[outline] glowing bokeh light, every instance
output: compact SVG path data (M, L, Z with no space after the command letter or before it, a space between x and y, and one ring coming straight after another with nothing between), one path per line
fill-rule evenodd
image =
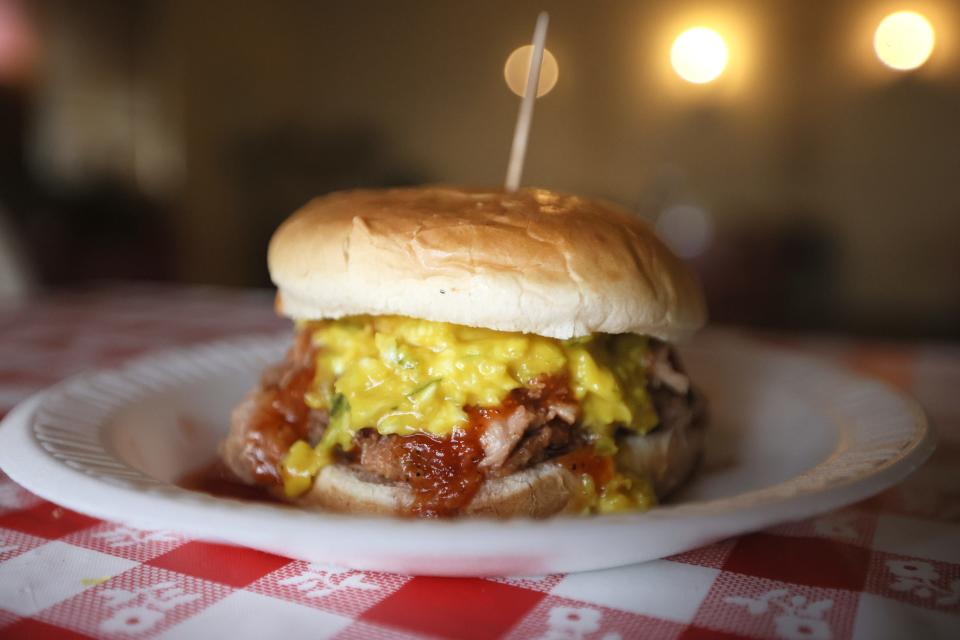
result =
M687 259L696 257L704 253L711 243L714 235L714 226L710 213L702 207L690 204L678 204L669 207L662 211L656 221L656 229L661 238L680 256Z
M40 41L29 14L21 3L0 1L0 85L10 82L15 83L30 77L34 71L40 52Z
M935 35L933 27L923 15L912 11L901 11L890 14L882 20L876 30L874 38L874 49L879 59L890 68L901 71L917 69L927 61L933 50L935 42Z
M675 40L671 49L671 62L674 69L680 77L689 82L697 84L704 84L712 81L722 74L727 65L728 59L728 48L722 37L715 31L702 27L694 27L683 32Z
M504 68L504 77L509 88L516 94L522 97L525 93L533 49L533 45L526 45L514 50L507 59ZM558 80L559 71L556 59L549 50L545 49L540 72L540 77L537 89L537 97L541 97L552 91Z

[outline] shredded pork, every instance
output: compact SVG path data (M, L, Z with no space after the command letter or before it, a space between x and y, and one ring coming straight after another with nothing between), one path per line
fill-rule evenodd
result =
M537 417L535 412L520 404L504 418L489 420L479 439L485 455L480 463L480 467L486 470L503 466L511 452L527 430Z

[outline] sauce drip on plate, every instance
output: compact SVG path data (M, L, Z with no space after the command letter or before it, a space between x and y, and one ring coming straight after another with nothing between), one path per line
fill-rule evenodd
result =
M262 487L244 484L229 470L223 462L217 459L193 471L186 473L175 482L176 486L188 490L201 492L217 497L238 499L259 502L282 503Z

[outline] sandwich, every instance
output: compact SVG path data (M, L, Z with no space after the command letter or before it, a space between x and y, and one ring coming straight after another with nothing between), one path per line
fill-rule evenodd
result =
M641 219L611 204L534 188L511 192L441 187L342 191L312 200L283 223L270 241L267 264L277 289L276 309L294 321L294 341L284 361L265 370L258 385L232 413L230 432L220 447L221 460L241 482L261 487L276 498L307 508L351 513L439 517L469 516L544 517L559 513L600 514L646 510L676 490L693 471L701 455L706 418L705 402L684 371L674 346L705 324L705 306L698 280Z

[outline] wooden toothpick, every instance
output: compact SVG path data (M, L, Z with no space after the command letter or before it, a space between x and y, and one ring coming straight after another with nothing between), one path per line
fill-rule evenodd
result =
M525 92L521 102L515 129L505 182L505 189L510 192L517 190L521 179L535 100L537 96L546 35L549 19L548 12L541 12L537 19L532 42L533 48Z

